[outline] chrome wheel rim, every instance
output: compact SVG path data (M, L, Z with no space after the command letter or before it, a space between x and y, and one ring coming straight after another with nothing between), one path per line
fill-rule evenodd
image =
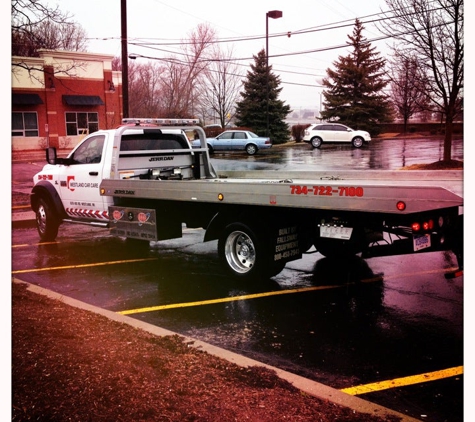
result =
M237 273L243 274L249 272L255 264L256 256L255 246L251 238L245 233L241 231L232 232L226 239L225 250L225 257L231 269Z
M38 209L36 214L37 224L38 228L41 233L43 233L45 232L46 224L46 214L45 209L43 205L40 205Z

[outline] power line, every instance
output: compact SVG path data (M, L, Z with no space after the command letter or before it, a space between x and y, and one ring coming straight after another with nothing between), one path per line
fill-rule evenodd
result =
M165 42L144 42L139 38L135 38L136 42L129 41L129 45L134 45L140 48L145 48L169 54L188 56L185 52L170 50L158 47L162 46L166 47L193 45L189 42L172 42L164 39ZM292 31L292 36L343 28L354 25L354 19L349 19L328 24ZM322 52L349 47L348 43L314 49L280 54L275 54L268 56L273 58L295 56ZM417 13L415 12L408 13L402 9L397 15L389 16L388 12L384 12L368 15L361 18L356 18L364 24L380 22L391 19L396 18L401 14L408 15ZM253 36L234 38L223 38L210 42L210 44L256 40L265 38L265 36L253 35ZM221 61L233 62L237 66L249 66L236 62L254 60L254 57L247 57L223 59L204 59L200 62L209 61L207 62ZM367 40L369 43L399 36L404 34L394 34L390 35L384 35ZM141 56L143 57L155 60L172 61L178 64L188 65L185 61L174 59L169 59ZM305 76L319 76L301 72L293 72L273 69L281 73L295 74ZM296 83L281 81L284 84L297 85L313 87L320 87L320 85L316 85ZM270 38L288 36L287 32L283 33L278 33L269 35ZM440 10L441 7L432 9L432 11ZM370 19L362 22L361 19Z

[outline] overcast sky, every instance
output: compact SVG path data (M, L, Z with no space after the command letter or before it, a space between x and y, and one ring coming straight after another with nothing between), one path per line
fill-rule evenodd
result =
M266 12L279 9L283 15L281 19L269 19L269 62L273 67L274 72L280 76L283 89L280 98L294 109L305 108L319 108L321 91L319 81L339 55L346 55L348 50L336 47L345 45L353 29L355 18L360 18L365 24L364 36L369 40L382 36L371 21L379 18L382 10L387 10L385 0L367 0L363 1L347 0L242 0L234 2L199 2L188 0L129 0L127 6L127 17L128 53L161 58L169 56L164 50L177 52L178 46L163 45L163 43L173 43L189 38L190 31L196 29L199 24L206 23L216 30L218 39L229 41L220 45L223 49L232 48L244 75L249 68L249 64L254 62L252 57L265 47L266 21ZM88 51L121 56L121 0L50 0L49 5L58 5L63 12L69 12L85 30L89 39ZM386 57L388 40L372 43ZM132 44L145 41L152 43L162 43L159 47L153 45L145 49ZM290 30L292 34L290 38L286 35ZM329 29L336 26L340 28Z

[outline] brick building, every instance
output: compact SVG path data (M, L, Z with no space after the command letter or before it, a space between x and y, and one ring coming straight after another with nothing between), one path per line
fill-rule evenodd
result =
M111 70L114 56L101 54L50 50L39 50L40 57L12 57L12 151L42 149L48 146L71 149L87 134L100 129L106 129L118 126L122 118L122 85L121 72Z

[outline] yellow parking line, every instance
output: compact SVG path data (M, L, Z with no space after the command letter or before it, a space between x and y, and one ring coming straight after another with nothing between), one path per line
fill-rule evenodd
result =
M20 244L12 245L12 249L15 248L21 248L35 246L40 246L56 244L60 244L61 243L56 241L53 241L49 242L41 242L33 244Z
M242 300L246 300L265 297L279 295L324 289L330 287L328 286L323 286L321 287L311 287L295 289L261 293L257 294L244 295L221 298L201 301L180 303L165 305L161 305L135 309L116 312L120 314L126 315L170 309L189 307L236 301ZM329 286L332 287L340 287L338 286Z
M401 387L438 380L463 374L463 366L457 366L459 367L448 368L448 369L427 373L384 381L342 389L340 391L344 392L351 395L357 395L380 391L387 389Z
M12 271L12 274L20 274L36 272L40 272L58 270L72 269L92 267L100 266L113 265L125 263L142 262L154 260L158 258L143 258L141 259L128 260L112 261L99 263L85 264L73 265L69 266L53 267L49 267L29 269L19 270Z
M309 287L300 288L259 293L255 294L243 295L207 300L192 302L188 302L164 305L160 305L136 309L120 311L116 313L127 315L141 313L172 309L197 306L229 302L243 300L247 300L266 297L289 294L312 291L323 290L336 289L352 285L359 284L355 282L353 283L349 283L336 285L332 285ZM375 277L373 278L360 281L362 282L371 282L380 281L382 277Z

